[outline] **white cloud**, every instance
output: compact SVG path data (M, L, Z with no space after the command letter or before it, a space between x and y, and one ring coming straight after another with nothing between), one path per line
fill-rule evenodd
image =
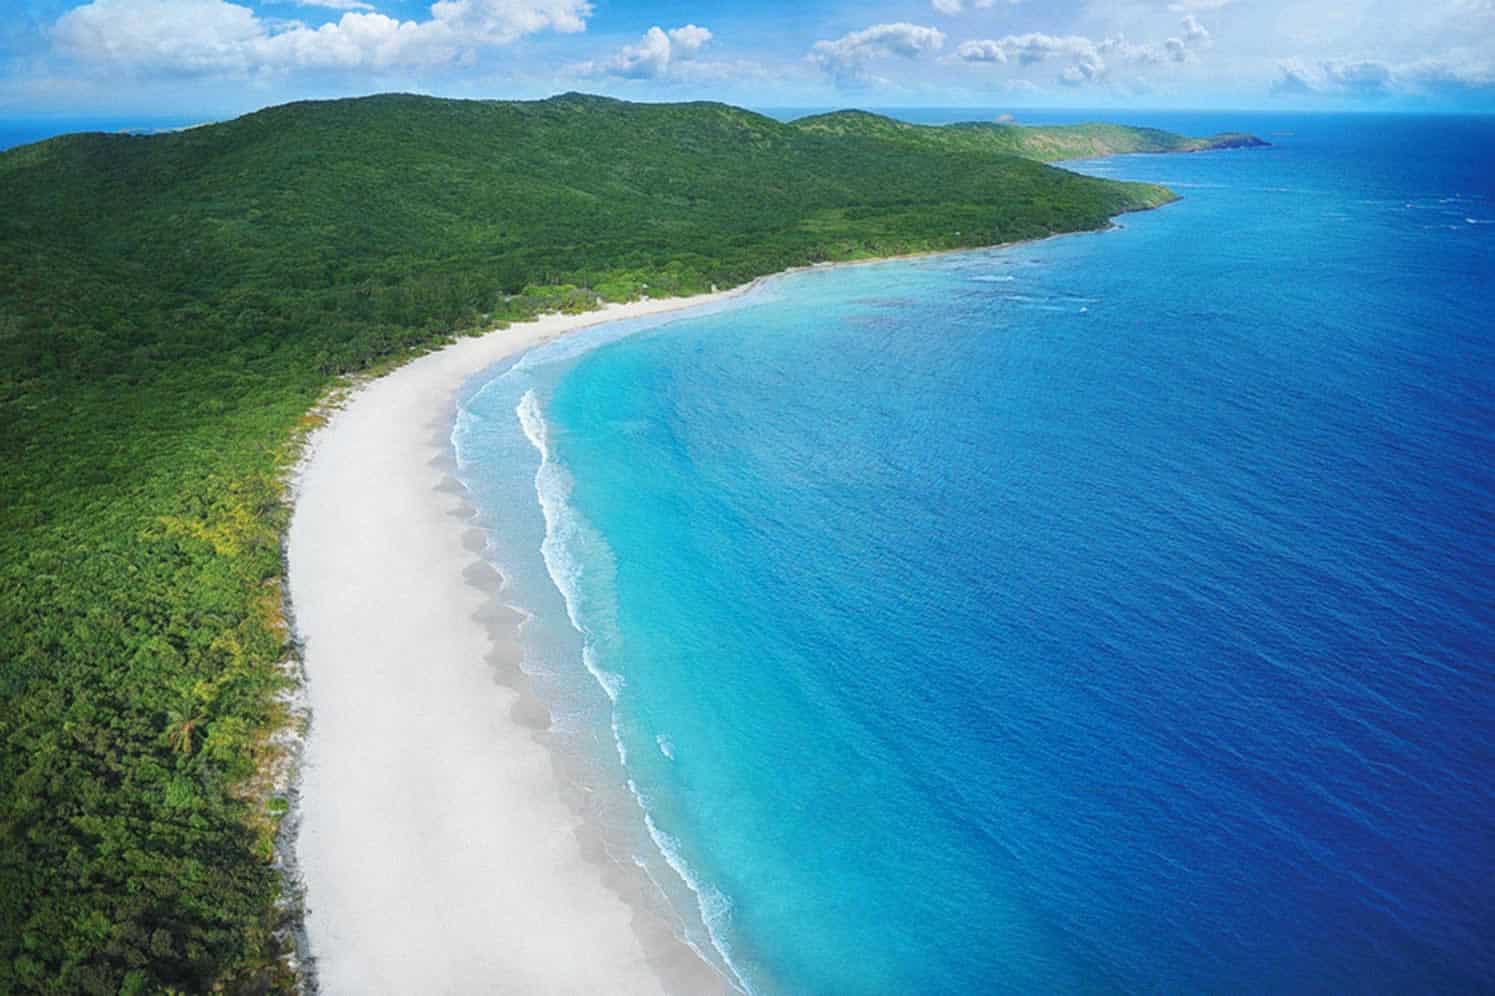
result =
M1170 47L1178 39L1168 39L1162 49L1152 45L1134 44L1121 36L1106 39L1096 45L1097 52L1109 62L1124 63L1139 65L1152 65L1162 63L1167 58Z
M121 0L100 0L72 9L60 17L51 30L53 45L85 62L112 64L152 71L173 71L188 74L242 71L249 66L248 47L262 42L269 36L264 25L249 8L213 0L148 0L132 3Z
M344 11L370 11L375 9L371 3L363 2L363 0L295 0L296 5L302 7L310 7Z
M585 0L439 0L430 7L431 18L423 21L400 21L382 14L354 11L319 27L261 18L250 8L221 0L95 0L62 14L49 32L55 49L80 61L143 75L217 75L234 77L299 69L343 69L435 65L474 59L478 49L508 44L522 36L546 30L562 32L583 31L592 6Z
M931 6L938 13L949 15L955 15L963 12L966 8L965 0L931 0ZM971 0L969 5L971 9L988 9L994 6L996 0ZM1008 3L1015 5L1022 2L1022 0L1007 0Z
M1004 63L1014 60L1024 65L1032 65L1056 56L1087 60L1098 59L1098 45L1086 37L1075 35L1058 36L1039 33L1029 33L1020 35L1010 35L994 40L967 41L957 48L956 57L962 61L974 63Z
M1193 60L1195 49L1208 46L1211 35L1191 14L1182 20L1183 38L1170 37L1161 45L1134 43L1119 35L1097 41L1082 35L1052 35L1040 33L1009 35L999 39L966 41L957 48L955 55L958 60L970 64L1005 64L1013 61L1026 68L1052 59L1068 63L1058 73L1058 83L1072 87L1107 81L1112 67L1119 65L1144 66Z
M672 48L677 56L684 58L692 56L713 38L712 32L705 28L691 24L669 30L668 35L672 43Z
M573 68L580 76L608 75L629 79L659 79L670 75L682 61L693 59L714 36L709 29L691 23L667 31L658 26L651 27L637 43L625 46L613 57L604 61L583 63ZM699 76L710 71L700 70L694 75Z
M959 60L970 63L994 63L1005 64L1008 60L1006 52L1000 42L991 40L966 41L958 46L956 56Z
M652 78L662 75L668 68L671 56L671 39L660 27L654 25L637 44L624 46L615 56L602 65L602 72L626 78Z
M822 69L842 82L855 82L863 80L868 62L894 57L912 59L926 53L937 51L944 46L945 34L938 29L901 22L875 25L843 35L840 39L816 41L810 56Z
M1182 37L1168 37L1163 44L1168 60L1175 62L1187 62L1196 60L1196 50L1210 47L1213 43L1212 35L1197 19L1193 14L1188 14L1180 21L1183 32Z
M890 82L931 104L997 92L1026 78L1052 97L1062 85L1126 92L1143 76L1166 102L1231 99L1240 107L1274 94L1300 93L1323 105L1376 98L1450 106L1495 108L1495 0L1088 0L1012 4L1012 0L919 0L905 10L926 12L916 23L878 24L842 35L796 35L791 25L751 54L761 65L726 61L717 50L723 43L697 24L645 21L594 49L567 53L559 45L501 47L529 34L588 30L594 0L352 0L31 0L68 11L45 32L51 53L34 49L11 63L11 78L75 79L90 86L93 104L107 107L129 95L131 86L178 94L216 77L223 104L249 100L240 80L289 98L391 87L440 88L438 79L483 81L465 94L535 96L574 82L577 59L594 80L646 79L694 96L789 103L820 103L830 86ZM82 106L83 96L21 98L19 106ZM916 18L915 12L861 22ZM1062 100L1081 104L1087 97L1073 93Z
M1096 44L1088 38L1076 35L1051 35L1039 33L1003 37L998 43L1009 56L1024 64L1033 64L1055 56L1071 56L1082 59L1095 57L1096 53Z
M1060 73L1059 82L1067 86L1078 86L1088 82L1093 82L1100 78L1105 69L1104 64L1097 61L1082 61L1067 67Z

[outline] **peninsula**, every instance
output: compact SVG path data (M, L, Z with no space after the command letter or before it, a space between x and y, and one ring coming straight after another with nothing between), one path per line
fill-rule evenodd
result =
M0 883L0 991L26 993L288 988L294 982L287 937L299 913L275 857L288 797L288 695L300 686L302 647L285 592L288 482L329 390L467 336L558 313L567 316L466 341L348 411L323 444L361 483L396 482L368 506L394 514L430 490L419 464L464 371L570 327L807 264L976 247L1105 227L1116 214L1159 206L1175 198L1163 187L1085 177L1035 160L1131 151L1186 151L1260 144L1242 135L1198 140L1115 126L1030 130L986 123L922 129L854 111L786 123L719 103L648 105L573 94L535 102L458 101L400 95L278 106L231 121L163 135L70 135L0 153L0 461ZM532 922L522 894L476 898L520 862L548 917L574 897L599 933L577 983L592 986L628 961L628 991L649 991L656 972L695 973L662 943L635 940L640 925L583 858L535 747L503 711L447 710L443 693L502 706L471 658L461 658L437 680L378 671L364 690L394 757L405 735L509 765L491 781L519 794L484 796L482 806L508 821L496 842L459 838L438 880L471 890L450 900L513 932ZM332 940L358 934L398 945L420 866L345 868L309 898ZM397 785L328 764L308 780L308 791L366 819L393 819L383 844L424 833L413 767L391 769ZM452 578L379 575L378 561L307 540L291 552L325 566L326 585L355 563L373 601L395 613L416 603L393 595L448 591ZM316 634L305 646L311 688L348 689L391 648L355 641L322 662ZM537 980L560 947L551 936L493 941L511 978ZM323 632L348 634L337 590L297 589L294 609ZM369 919L355 922L358 875L393 884ZM346 765L372 744L328 741L310 754ZM412 570L444 571L461 553L461 542L426 565L417 549L401 553ZM435 498L412 520L446 550ZM322 817L311 829L355 838L365 826ZM336 725L354 706L327 713L325 737L374 725ZM308 486L338 475L313 459ZM464 629L449 647L483 654ZM419 943L446 936L433 919ZM377 429L401 433L381 451ZM424 683L426 698L392 699Z

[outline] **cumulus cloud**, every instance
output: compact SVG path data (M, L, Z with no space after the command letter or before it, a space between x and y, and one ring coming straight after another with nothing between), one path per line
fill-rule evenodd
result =
M369 11L374 9L373 5L362 0L295 0L296 5L302 7L310 7L346 11Z
M1071 56L1082 59L1091 58L1096 55L1096 44L1087 37L1075 35L1052 35L1040 33L1028 33L1023 35L1007 36L996 43L1011 57L1015 57L1021 64L1031 65L1055 56Z
M603 64L601 69L606 73L626 78L652 78L662 75L668 68L671 56L671 39L660 27L654 25L637 44L624 46L614 57Z
M949 15L954 15L963 12L966 8L966 0L931 0L931 6L938 13ZM969 7L973 9L988 9L994 6L996 0L970 0ZM1012 4L1019 4L1022 0L1007 0Z
M691 57L714 37L708 29L692 24L688 24L681 27L671 29L668 33L675 51L681 57Z
M1088 82L1093 82L1100 78L1105 69L1105 65L1097 61L1082 61L1067 67L1060 73L1059 82L1067 86L1078 86Z
M301 69L345 69L435 65L474 59L477 49L508 44L522 36L543 31L574 32L583 31L592 6L585 0L439 0L430 7L430 19L404 22L378 13L350 11L337 20L314 28L298 21L278 21L262 18L249 8L222 0L94 0L64 13L51 28L50 37L56 50L80 61L136 74L236 76Z
M1180 23L1183 30L1182 36L1169 37L1165 40L1163 49L1168 59L1174 62L1185 62L1195 60L1195 51L1210 47L1213 43L1212 35L1197 19L1193 14L1187 14Z
M991 40L966 41L958 46L956 56L959 60L970 63L992 63L1005 64L1008 60L1006 51L1001 42Z
M1098 54L1110 63L1125 63L1135 65L1154 65L1164 62L1168 57L1170 45L1178 39L1168 39L1162 48L1151 45L1130 43L1123 35L1103 40L1095 45Z
M1103 66L1101 47L1113 48L1126 44L1122 39L1112 39L1098 43L1085 36L1073 35L1052 35L1041 33L1027 33L1019 35L1009 35L999 39L970 41L961 44L956 51L957 59L969 63L1004 63L1014 61L1024 66L1030 66L1054 58L1073 61L1074 65L1065 69L1064 74L1074 76L1067 71L1080 65Z
M934 28L901 22L875 25L843 35L840 39L816 41L810 56L825 71L843 82L862 81L869 62L892 57L911 59L942 48L945 41L944 33Z
M54 46L84 62L112 64L145 70L191 74L244 70L248 65L248 48L268 40L268 30L251 9L217 0L146 0L134 4L123 0L98 0L65 12L50 30Z
M1144 66L1193 60L1195 50L1209 46L1211 35L1193 15L1187 15L1181 23L1183 37L1169 37L1161 45L1134 43L1119 35L1097 41L1085 36L1032 33L1010 35L997 39L967 41L957 47L955 58L969 64L1003 64L1014 62L1025 67L1053 60L1067 63L1059 70L1058 82L1071 87L1106 81L1113 65Z
M708 29L691 24L666 31L658 26L651 27L638 43L624 46L615 56L600 63L586 63L576 68L583 75L609 75L630 79L656 79L666 77L679 61L692 59L714 37Z

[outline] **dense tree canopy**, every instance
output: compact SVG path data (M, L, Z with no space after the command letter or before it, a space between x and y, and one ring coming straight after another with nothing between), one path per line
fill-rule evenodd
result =
M1011 155L1042 161L1088 158L1125 154L1193 152L1266 146L1267 142L1246 133L1223 133L1203 138L1182 136L1162 130L1103 123L1057 126L1026 126L997 122L965 122L941 126L921 126L862 111L841 111L798 119L794 126L827 134L875 136L888 141L947 149Z

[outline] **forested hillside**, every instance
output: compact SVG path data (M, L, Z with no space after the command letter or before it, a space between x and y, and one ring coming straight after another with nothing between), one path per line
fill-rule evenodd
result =
M0 992L123 993L279 988L271 842L284 805L263 782L292 643L282 612L282 480L310 408L339 376L508 320L610 300L706 290L811 261L980 245L1103 226L1112 215L1170 200L1163 188L1085 178L972 143L927 143L785 123L717 104L642 105L571 95L533 103L461 102L399 95L276 107L225 123L154 137L92 134L62 137L0 154L0 822Z
M847 136L856 135L927 147L1011 155L1047 162L1123 154L1150 153L1177 153L1263 147L1270 144L1254 136L1242 133L1224 133L1202 138L1182 136L1162 130L1102 123L1056 126L1028 126L991 122L963 122L940 126L916 125L861 111L840 111L798 119L794 124L803 130Z

